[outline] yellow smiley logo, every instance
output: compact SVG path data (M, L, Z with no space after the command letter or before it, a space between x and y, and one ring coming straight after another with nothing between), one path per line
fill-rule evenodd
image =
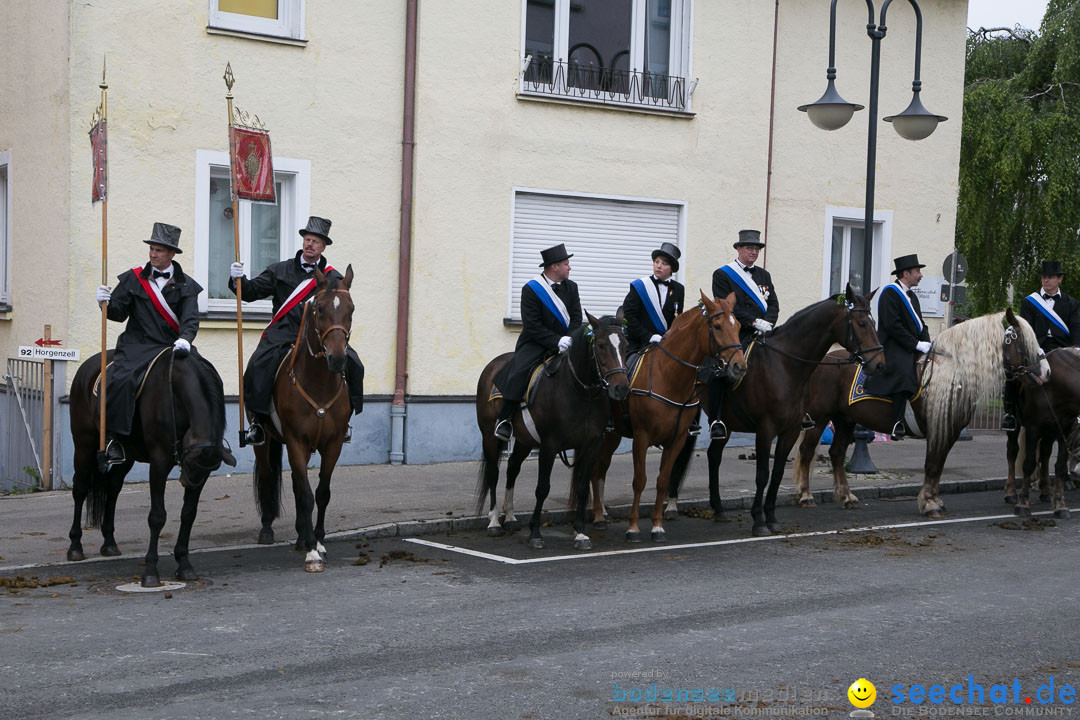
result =
M851 704L856 708L865 709L872 705L876 699L876 688L872 683L864 678L860 678L851 685L848 689L848 698Z

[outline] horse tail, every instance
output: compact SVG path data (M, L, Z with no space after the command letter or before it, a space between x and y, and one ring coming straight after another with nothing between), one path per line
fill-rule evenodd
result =
M499 475L501 456L509 443L491 438L485 438L483 442L482 458L479 465L476 490L476 514L485 515L489 509L485 506L490 495L490 504L494 506Z
M86 511L87 524L93 528L99 528L105 519L108 500L108 473L102 473L97 467L97 463L95 459L93 468L89 474L89 484Z
M691 437L687 437L682 448L676 458L673 464L669 480L668 493L668 498L678 498L679 489L690 467L696 447L696 438Z
M256 452L255 471L253 475L253 487L256 505L258 510L263 517L269 516L273 519L279 518L280 514L283 485L282 480L282 456L283 444L267 437L266 443L268 462L269 467L261 467Z

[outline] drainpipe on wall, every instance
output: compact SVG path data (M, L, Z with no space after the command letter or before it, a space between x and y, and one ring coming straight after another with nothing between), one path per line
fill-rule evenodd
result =
M767 165L767 181L764 229L763 233L765 242L768 243L768 231L771 194L771 179L773 171L773 148L775 113L775 101L778 33L779 0L776 0L774 12L774 31L772 55L772 62L770 88L770 104ZM766 258L760 263L763 269L766 265L768 245L766 245L765 252Z
M391 423L390 434L390 464L399 465L404 462L404 438L406 411L405 394L407 375L407 346L409 309L413 194L415 98L417 21L418 0L407 0L403 118L399 244L395 380L395 387L390 412Z

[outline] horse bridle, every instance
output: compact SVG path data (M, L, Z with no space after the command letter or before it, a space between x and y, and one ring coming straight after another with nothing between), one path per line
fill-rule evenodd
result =
M849 357L845 360L837 362L827 361L818 361L806 359L780 349L767 343L762 338L756 342L760 346L784 356L802 363L821 366L838 366L856 364L864 365L868 361L863 354L867 352L874 352L874 358L883 352L883 345L862 348L854 329L854 324L851 313L860 312L870 314L871 309L854 307L853 303L845 303L846 311L847 334L845 344L855 344L855 351L849 351Z
M330 333L336 330L344 332L346 345L351 337L351 329L339 324L332 325L325 330L320 332L318 325L319 313L317 300L319 295L325 293L350 295L349 290L335 289L327 289L318 292L309 302L305 304L305 317L308 304L312 305L312 313L314 316L313 325L319 338L320 350L318 353L312 350L309 335L304 335L305 342L309 354L316 358L323 357L327 355L325 344L326 339ZM302 317L302 325L304 321Z
M628 367L622 366L604 372L601 367L596 352L596 344L594 335L591 331L586 331L586 335L593 346L591 353L594 367L600 382L592 384L587 384L580 379L575 370L573 362L567 361L572 378L587 396L594 397L607 390L610 386L609 377L620 372L629 373ZM623 335L623 330L620 326L615 331Z
M728 310L721 310L706 316L706 326L709 339L709 350L708 355L717 361L719 371L725 373L736 350L741 348L740 342L721 346L714 336L711 323L714 318L727 314ZM672 359L682 365L696 371L700 370L701 366L690 363L676 356L664 347L662 341L656 346ZM731 351L726 358L720 356L726 349Z

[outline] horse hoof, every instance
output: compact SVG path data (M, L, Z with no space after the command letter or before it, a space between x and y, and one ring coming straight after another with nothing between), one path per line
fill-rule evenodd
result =
M1017 502L1017 497L1014 495L1007 495L1003 498L1005 503L1015 505Z
M859 502L850 500L843 503L843 508L847 510L853 510L859 508Z
M507 532L514 533L518 532L522 529L522 525L520 521L515 519L508 522L504 523L504 527Z
M574 542L574 549L580 551L585 551L592 550L592 544L590 538L584 538L582 539L576 539Z
M594 530L600 531L604 531L608 529L608 522L605 520L601 520L593 523L592 526Z
M496 526L489 526L487 529L487 537L500 537L504 535L504 531L503 528Z
M1069 509L1060 509L1054 511L1055 518L1061 519L1065 520L1070 519L1071 515Z
M664 510L663 516L663 520L672 521L677 520L679 516L678 514L678 510L673 508L669 508Z
M1021 517L1031 517L1032 513L1029 507L1018 506L1014 508L1014 515Z
M1048 494L1040 494L1038 499L1042 502L1047 503L1051 502L1052 498L1052 496Z
M270 545L274 543L274 533L272 529L264 529L259 532L257 544Z
M191 568L182 569L178 568L174 576L177 581L195 581L199 579L197 573Z
M154 588L162 586L159 575L154 575L143 575L141 582L141 586L144 588Z
M109 544L103 545L100 552L102 556L110 557L122 555L116 543Z
M655 543L663 543L667 541L667 537L666 532L662 529L657 530L652 530L650 534L651 540Z
M926 517L932 519L941 519L945 518L945 513L941 510L930 510L925 513Z
M816 501L811 498L807 498L809 499L804 499L799 501L799 506L803 508L813 508L817 507Z
M311 573L320 573L324 571L324 562L320 559L318 560L309 560L305 561L305 571Z
M773 534L767 525L761 524L763 525L754 525L752 532L752 536L759 537L770 536Z
M634 530L628 530L625 535L626 542L633 543L638 543L642 542L640 531Z
M73 562L82 561L86 559L83 551L81 547L77 548L69 548L67 555L67 560Z
M778 534L782 533L782 529L778 522L767 522L766 524L771 533Z
M543 539L539 537L531 537L527 542L527 547L530 549L539 550L544 549L545 545Z

